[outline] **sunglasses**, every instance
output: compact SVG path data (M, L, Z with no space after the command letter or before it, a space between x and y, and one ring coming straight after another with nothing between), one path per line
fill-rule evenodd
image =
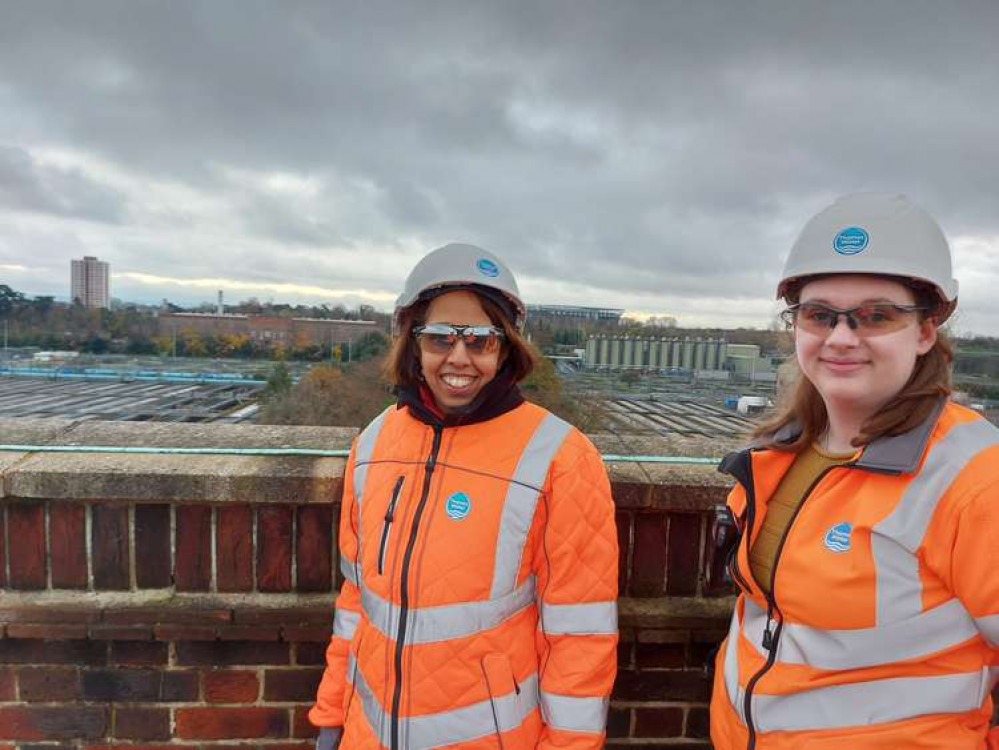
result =
M806 302L792 305L780 313L781 318L789 328L796 327L807 332L822 336L828 335L838 324L841 316L845 317L848 327L862 337L878 336L899 331L908 325L913 314L927 310L926 306L902 305L891 303L871 303L847 309L838 309L820 303Z
M424 352L428 353L443 354L449 353L460 339L468 352L472 355L490 354L498 350L501 340L505 338L504 330L495 326L485 325L455 325L444 323L432 323L415 327L413 333Z

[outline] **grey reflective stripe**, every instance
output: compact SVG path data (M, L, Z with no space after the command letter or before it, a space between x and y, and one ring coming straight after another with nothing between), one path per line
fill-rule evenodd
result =
M872 553L876 568L876 611L878 625L918 617L922 608L922 587L916 553L921 544L939 500L971 458L984 449L999 442L999 430L983 419L956 425L940 440L932 446L920 472L912 479L892 513L872 528L871 539Z
M512 693L450 710L432 714L399 717L400 746L408 748L434 748L472 740L515 729L538 707L538 691L537 674L532 674L520 683L520 694ZM354 673L356 690L361 699L362 707L370 729L379 739L381 745L390 747L391 739L390 717L366 682L358 668ZM356 666L351 656L351 669Z
M744 711L744 691L739 684L739 671L737 650L740 634L738 605L733 613L727 638L723 665L724 673L724 682L729 699L733 709L742 722L747 723ZM743 602L749 601L744 597Z
M974 620L976 627L986 641L994 648L999 648L999 614L977 618Z
M846 629L819 629L803 625L784 622L776 656L779 663L807 665L817 669L843 670L895 663L929 655L976 637L978 633L973 620L958 599L952 599L911 619L868 628ZM765 610L746 598L743 633L764 659L769 656L762 646L766 617Z
M316 750L334 750L339 746L342 733L342 728L338 727L328 728L321 728L315 746Z
M885 679L831 686L784 695L753 694L753 718L757 729L764 732L827 729L876 724L908 719L927 714L962 713L979 709L989 693L990 684L988 668L973 672L949 675Z
M540 423L523 451L514 474L510 481L503 507L496 547L494 572L490 597L495 599L508 593L514 589L527 536L534 517L537 501L553 458L572 428L568 423L549 413Z
M354 471L353 478L355 503L358 509L358 517L360 517L360 510L368 467L372 457L377 439L389 411L396 407L390 406L375 418L361 433L357 439L354 455Z
M341 554L340 557L340 570L345 580L349 581L356 586L359 585L360 571L360 563L351 560Z
M334 617L333 634L338 637L348 640L352 639L360 620L360 614L337 606Z
M512 593L498 599L429 607L410 607L405 640L406 644L424 644L474 635L498 626L517 613L535 602L535 578L531 576ZM401 611L399 605L385 600L365 586L361 593L362 607L370 623L387 637L394 640L397 636L397 625Z
M540 702L543 720L547 725L559 730L594 733L602 733L605 727L609 700L602 697L579 697L562 695L541 691Z
M541 602L541 623L545 632L551 634L612 634L617 632L617 601L557 605Z

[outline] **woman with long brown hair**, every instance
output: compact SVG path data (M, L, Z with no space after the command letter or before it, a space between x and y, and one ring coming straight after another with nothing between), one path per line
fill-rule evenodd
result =
M728 501L742 534L730 567L740 590L730 632L719 653L711 710L711 736L717 750L803 748L864 750L910 748L969 750L999 747L999 730L988 730L993 705L989 695L999 676L999 431L976 413L949 401L952 350L940 328L957 306L957 283L952 277L949 244L932 218L900 195L854 194L842 198L809 221L791 251L776 293L787 305L782 315L793 333L799 376L795 392L778 415L757 430L751 448L728 456L721 467L738 481Z
M532 370L535 355L522 333L526 311L512 273L498 257L471 245L449 244L426 255L411 272L395 309L395 337L385 370L397 389L398 400L359 435L347 463L339 540L344 583L338 598L327 666L310 719L321 729L317 748L451 748L463 750L602 746L608 699L616 669L617 617L617 538L609 483L598 452L582 433L545 410L524 400L517 385Z

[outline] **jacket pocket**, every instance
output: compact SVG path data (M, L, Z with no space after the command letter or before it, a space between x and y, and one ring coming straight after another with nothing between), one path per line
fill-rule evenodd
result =
M378 567L377 571L380 576L384 573L384 565L390 531L394 518L396 506L404 483L405 477L401 474L396 480L390 500L388 504L383 524L378 553Z
M526 748L523 735L520 695L520 688L515 679L510 661L505 654L495 652L486 655L482 660L481 665L489 694L497 740L502 750L521 750Z

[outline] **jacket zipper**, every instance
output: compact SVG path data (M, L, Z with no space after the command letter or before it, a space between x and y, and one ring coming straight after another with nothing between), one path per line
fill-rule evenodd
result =
M769 592L764 592L767 603L767 619L763 634L762 645L768 652L767 662L747 683L744 699L744 710L749 736L747 750L755 750L757 733L751 712L752 693L760 679L774 666L779 642L783 626L783 616L776 602L775 583L779 560L790 532L800 512L813 490L832 469L851 465L850 463L830 466L823 470L807 489L787 525L778 544L771 571ZM771 622L777 623L771 632ZM747 536L747 546L750 541Z
M402 687L402 677L403 655L408 614L409 591L408 580L410 566L419 528L419 524L428 499L432 474L435 468L440 447L442 432L442 427L436 424L433 428L433 440L431 450L426 461L424 477L420 500L414 514L409 538L405 551L401 569L400 592L400 613L394 658L394 671L395 681L393 694L391 720L391 750L399 750L399 717Z
M390 528L393 521L396 506L404 480L404 475L400 475L397 479L385 514L382 534L379 547L378 564L378 575L383 574L384 566L384 562Z

